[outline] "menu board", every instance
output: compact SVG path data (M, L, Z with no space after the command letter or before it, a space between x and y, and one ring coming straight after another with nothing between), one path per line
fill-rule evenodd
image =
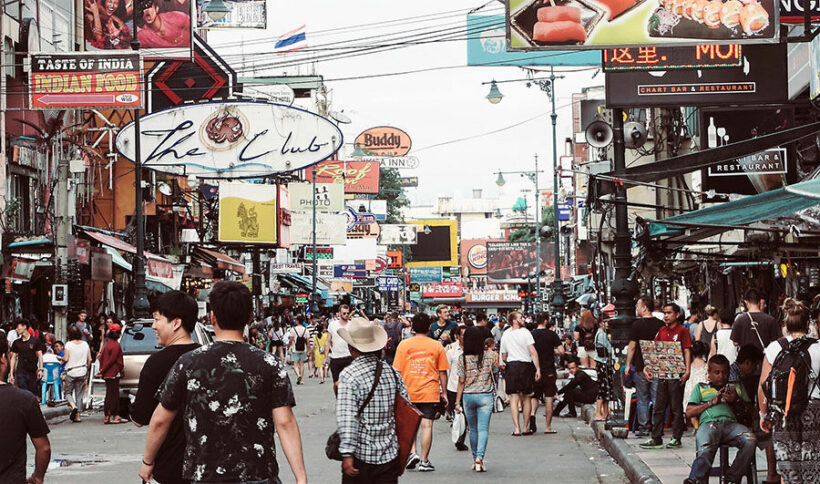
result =
M674 342L641 340L640 345L642 354L646 367L649 371L654 379L658 378L663 379L679 379L683 373L687 370L680 342Z

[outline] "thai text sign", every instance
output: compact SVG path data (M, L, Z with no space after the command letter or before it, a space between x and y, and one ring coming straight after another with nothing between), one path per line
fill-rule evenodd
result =
M378 193L379 187L379 163L372 161L326 161L316 164L315 169L317 182L330 183L344 183L345 193ZM313 180L314 167L305 169L305 178L308 182Z
M427 284L422 284L421 289L422 297L431 298L461 297L463 294L463 289L461 283L429 283Z
M410 280L415 283L427 283L442 282L442 267L409 267L410 275Z
M214 102L181 106L157 112L141 117L141 160L144 167L177 175L193 175L203 178L250 178L297 170L328 158L336 152L342 144L342 134L338 127L325 118L301 109L275 104L233 101L229 102ZM116 138L117 151L130 160L135 160L135 123L130 123L119 132Z
M135 109L143 107L143 92L141 88L142 60L138 53L105 53L97 55L84 52L82 53L50 54L32 54L29 77L30 95L30 105L32 109L75 109L94 108Z
M695 69L726 67L736 67L742 64L741 46L736 44L732 45L718 45L710 44L706 45L679 47L659 47L655 46L611 48L603 50L603 68L604 72L635 70Z
M275 244L277 240L277 206L276 202L277 192L277 185L254 184L239 182L222 182L219 186L219 210L218 239L223 242L254 243Z
M719 44L777 42L779 38L779 6L775 0L763 0L751 2L713 0L707 1L663 0L659 2L643 0L569 0L558 5L537 0L505 0L507 4L507 35L509 51L572 50L612 47L665 45L688 45L700 43Z
M318 260L329 260L333 259L334 255L334 249L331 247L318 247L304 246L304 259L309 260L317 259Z
M344 189L342 185L337 183L316 183L315 191L312 183L289 183L288 188L290 199L290 210L297 211L311 211L315 199L317 211L328 212L339 212L344 210Z

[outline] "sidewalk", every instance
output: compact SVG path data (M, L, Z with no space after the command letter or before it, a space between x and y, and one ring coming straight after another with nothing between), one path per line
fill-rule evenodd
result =
M635 437L630 433L628 439L621 439L613 437L611 432L604 429L603 423L591 421L595 411L593 405L587 405L583 411L585 420L589 423L604 446L624 469L631 482L638 482L648 484L665 483L681 483L688 477L692 462L695 456L695 439L690 428L685 432L682 441L682 448L678 449L646 450L640 448L639 444L647 440L647 437ZM756 453L756 462L758 473L758 482L762 483L766 478L766 471L767 463L764 451L758 449ZM729 449L729 463L733 461L736 449ZM664 436L664 443L672 437L668 430ZM710 483L720 483L719 477L711 477ZM719 466L719 456L715 456L713 467Z

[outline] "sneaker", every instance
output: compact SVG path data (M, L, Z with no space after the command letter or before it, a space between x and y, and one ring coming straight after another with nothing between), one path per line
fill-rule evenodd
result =
M415 469L417 465L418 465L420 461L420 457L417 454L413 453L409 456L406 466L406 469Z
M428 472L435 471L435 467L428 461L423 461L425 462L420 462L418 465L418 471L421 472Z
M301 385L302 383L302 377L297 377L297 385Z
M662 441L658 440L651 439L639 445L640 448L645 449L663 449L664 445Z
M676 448L681 448L682 446L681 440L678 438L672 438L668 444L667 443L666 448L673 448L678 449Z
M536 423L536 417L534 416L530 416L529 421L529 430L533 432L534 434L537 430Z

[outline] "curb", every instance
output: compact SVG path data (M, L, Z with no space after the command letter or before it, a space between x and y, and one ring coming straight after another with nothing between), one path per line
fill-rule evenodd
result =
M608 452L624 470L630 483L653 484L662 484L662 482L641 459L627 443L622 439L614 437L611 431L605 430L605 422L596 422L593 420L595 410L593 405L584 405L582 412L584 419L590 426L593 430L597 438Z
M41 410L46 422L49 422L56 419L61 417L68 416L71 412L71 407L67 405L61 405L63 406L53 407L41 406Z

